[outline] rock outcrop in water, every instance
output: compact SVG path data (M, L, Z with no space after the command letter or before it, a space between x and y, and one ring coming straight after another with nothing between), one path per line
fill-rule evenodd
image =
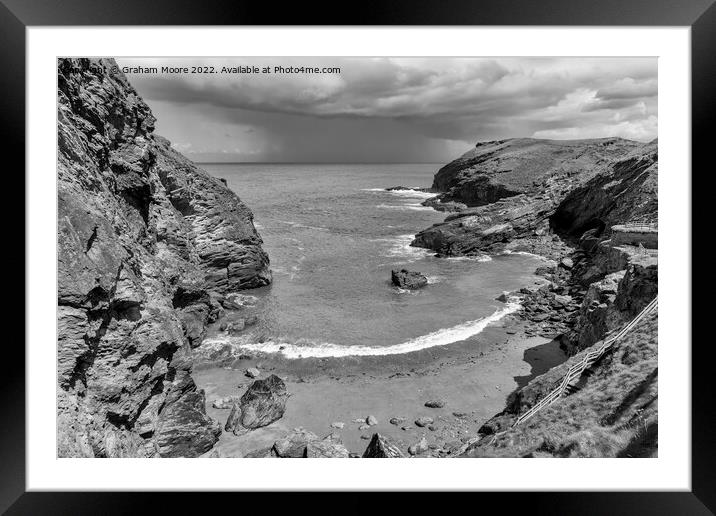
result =
M112 71L114 60L60 59L58 69L58 452L60 456L118 457L123 456L198 456L212 447L221 431L219 425L205 414L204 392L198 390L191 376L190 348L200 343L207 324L217 319L223 310L219 301L226 292L266 285L271 281L268 259L252 221L252 213L223 182L210 176L171 148L168 141L154 134L154 115L121 73Z
M403 289L418 289L428 284L428 280L426 276L418 272L403 269L399 270L391 270L391 280L393 285Z

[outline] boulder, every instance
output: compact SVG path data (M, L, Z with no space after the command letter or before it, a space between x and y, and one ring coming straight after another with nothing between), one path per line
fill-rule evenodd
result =
M389 442L387 438L378 433L374 433L368 446L361 457L366 458L401 458L405 456L398 447Z
M250 378L257 378L260 376L260 372L258 368L248 368L245 373L246 376Z
M274 442L272 449L276 456L282 458L301 458L305 456L307 447L310 442L318 441L319 437L311 432L303 429L297 429L290 434Z
M313 441L308 443L305 449L304 456L306 458L349 458L349 453L343 444L341 444L329 439L325 439L320 441Z
M369 415L366 419L366 424L370 426L373 426L378 424L378 421L376 417L372 415Z
M408 419L405 417L400 416L402 417L394 417L389 420L390 424L398 426L405 422Z
M238 403L233 406L225 427L225 431L232 431L236 436L248 431L269 425L282 417L285 411L286 402L289 396L284 382L277 375L272 375L264 379L254 381L240 399Z
M446 403L444 400L430 400L425 402L424 406L430 408L441 408L445 407Z
M406 269L399 270L391 270L391 279L394 286L405 289L417 289L423 287L428 284L427 277L418 272L410 271Z

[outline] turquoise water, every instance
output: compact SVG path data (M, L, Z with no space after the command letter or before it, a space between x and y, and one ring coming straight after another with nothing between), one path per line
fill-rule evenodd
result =
M219 336L213 340L230 341L242 349L284 354L287 358L397 354L463 341L478 334L489 323L516 309L517 305L498 302L494 298L503 292L517 289L533 281L532 273L540 261L534 256L516 254L468 259L436 259L429 251L408 246L416 232L444 219L445 214L419 205L429 194L409 191L387 192L384 188L398 185L422 187L430 185L438 164L337 165L321 164L206 164L201 166L226 182L254 212L256 224L270 257L274 280L271 286L241 293L261 316L255 331L239 337ZM420 271L429 278L429 285L418 291L401 291L390 284L390 270L398 267Z

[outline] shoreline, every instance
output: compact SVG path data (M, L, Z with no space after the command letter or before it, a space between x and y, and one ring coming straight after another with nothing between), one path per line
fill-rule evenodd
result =
M240 368L199 368L194 371L195 381L206 393L208 415L223 424L228 416L228 410L212 408L212 401L223 397L240 395L253 380L245 376L244 370L259 366L262 374L276 374L284 380L291 395L283 417L272 424L238 437L224 431L211 453L224 457L239 457L268 447L295 428L302 427L320 436L336 433L351 453L362 454L368 443L367 438L377 431L387 437L404 451L424 436L434 452L449 457L476 435L481 425L496 413L502 410L509 395L528 381L567 358L555 340L525 334L526 325L515 317L509 316L472 339L437 349L396 356L394 360L366 360L365 356L357 360L279 360L268 358L240 360ZM422 416L433 417L435 429L417 427L413 421ZM363 419L374 414L379 424L361 431L357 419ZM439 409L424 407L425 401L441 398L447 405ZM389 420L395 417L407 418L399 425L390 424ZM333 422L344 422L343 429L331 428Z
M454 456L478 435L478 429L495 414L503 410L511 393L521 388L533 378L566 361L568 357L559 346L559 341L534 334L531 323L518 315L524 308L521 298L514 307L515 300L505 302L503 307L478 321L487 321L478 333L461 340L401 353L365 354L341 356L287 357L277 348L274 352L247 351L237 357L196 363L193 375L198 386L206 392L206 413L224 426L229 410L213 408L212 401L231 396L239 396L254 380L244 374L250 368L258 368L262 377L275 374L282 378L291 394L283 417L274 423L237 437L229 432L222 432L218 442L206 456L241 457L270 448L275 441L300 428L320 436L337 435L351 453L361 456L374 432L384 435L408 455L408 447L425 437L433 456ZM523 288L535 288L550 282L533 272L532 282ZM424 416L433 417L434 423L426 427L417 427L413 420ZM423 406L431 398L446 401L446 406L438 409ZM548 263L552 259L536 253L506 250L498 254L526 253ZM377 418L378 424L367 429L361 427L369 414ZM406 419L398 425L389 423L391 418ZM333 428L332 423L343 423L342 428ZM452 259L474 259L474 257L452 257Z

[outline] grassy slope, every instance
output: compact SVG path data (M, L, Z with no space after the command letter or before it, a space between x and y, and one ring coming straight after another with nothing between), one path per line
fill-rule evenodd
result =
M585 381L582 390L558 401L542 410L518 427L493 435L487 435L467 449L465 455L473 457L533 456L538 457L656 457L658 428L657 413L658 398L657 387L658 372L657 365L657 314L651 314L623 339L616 348L596 365L594 374ZM553 371L551 376L537 378L531 384L533 393L549 391L557 372ZM515 415L507 413L501 416L504 424L513 419ZM532 405L538 396L532 396L527 405ZM577 361L586 350L572 358ZM513 403L513 409L521 404Z

